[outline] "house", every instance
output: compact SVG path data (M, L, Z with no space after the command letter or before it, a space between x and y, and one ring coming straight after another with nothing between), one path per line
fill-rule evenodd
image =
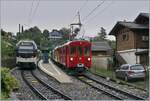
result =
M133 22L122 21L118 21L110 32L109 35L114 35L116 38L116 55L118 59L118 61L122 62L123 63L121 64L126 63L132 64L139 63L145 65L143 66L148 66L148 60L149 42L149 13L140 13L135 19ZM123 62L121 61L125 61Z
M109 60L111 60L112 53L112 49L106 41L102 41L100 42L92 42L92 67L97 67L107 69L109 68Z
M59 31L55 29L53 29L52 32L49 33L49 39L55 40L63 38L62 37L62 33Z

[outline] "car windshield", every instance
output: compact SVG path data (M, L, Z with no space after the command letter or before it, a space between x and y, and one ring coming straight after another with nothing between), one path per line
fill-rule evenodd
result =
M134 65L129 68L132 70L144 70L144 67L141 65Z
M18 53L33 53L33 50L29 49L20 49L19 48Z

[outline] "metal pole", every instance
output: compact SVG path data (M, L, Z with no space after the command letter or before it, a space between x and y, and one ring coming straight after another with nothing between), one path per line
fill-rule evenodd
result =
M78 14L79 24L80 30L81 28L81 22L80 17L80 13L78 11Z
M20 33L20 27L21 25L19 23L19 35Z
M24 32L23 25L22 26L22 34Z
M150 75L150 51L148 49L149 53L149 56L148 54L149 58L149 62L148 65L149 63L148 67L148 71ZM150 92L149 94L150 88L149 89L150 80L150 76L147 78L149 78L148 87L149 99L150 97ZM149 49L150 47L150 35L149 37ZM150 31L150 29L148 34L149 36ZM150 19L149 22L150 24ZM149 15L150 15L150 14L149 13Z

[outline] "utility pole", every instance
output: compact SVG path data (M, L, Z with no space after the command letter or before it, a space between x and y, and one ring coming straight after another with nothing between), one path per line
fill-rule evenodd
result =
M78 11L78 23L74 23L70 24L71 26L76 25L78 25L81 29L82 23L81 25L80 14Z
M20 33L20 27L21 27L19 23L19 35Z
M78 14L79 24L80 30L82 25L82 23L81 25L80 14L78 11Z
M23 25L22 26L22 34L24 32Z
M72 26L78 25L79 26L79 30L81 30L81 26L82 26L80 18L80 13L78 11L78 23L74 23L70 24L71 30L71 35L69 36L72 36L74 31L73 32L74 27ZM71 39L72 41L72 38L69 37L69 41Z

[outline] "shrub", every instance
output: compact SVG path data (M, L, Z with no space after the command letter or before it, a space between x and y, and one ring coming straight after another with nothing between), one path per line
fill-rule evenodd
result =
M9 97L10 92L15 88L17 88L19 83L18 82L10 73L10 69L6 68L1 68L1 89L3 94L5 94L5 97Z

